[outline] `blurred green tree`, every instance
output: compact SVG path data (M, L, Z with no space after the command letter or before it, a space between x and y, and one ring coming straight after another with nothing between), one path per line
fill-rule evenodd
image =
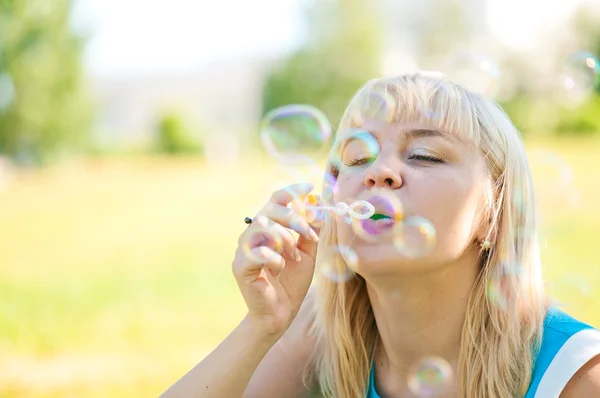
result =
M306 25L306 39L303 45L290 55L267 76L264 83L262 104L263 114L282 105L300 103L313 105L323 111L328 117L334 127L338 124L344 110L353 94L368 80L379 76L381 72L382 32L377 17L377 1L369 2L358 0L328 0L312 2L305 11Z
M81 61L85 40L82 36L75 33L71 23L72 0L0 0L0 153L13 158L18 163L41 164L52 160L69 150L83 148L87 143L86 139L92 119L92 108L84 89L84 73Z
M471 32L467 15L468 11L460 2L444 0L430 0L428 16L423 22L416 27L417 35L420 39L419 43L420 51L420 64L422 68L429 70L437 70L444 65L444 61L458 49L466 47L473 37Z
M203 148L200 142L192 137L187 130L184 124L182 117L176 113L172 112L165 112L160 116L157 127L157 133L156 148L158 152L170 155L186 154L193 153L199 154L203 153Z

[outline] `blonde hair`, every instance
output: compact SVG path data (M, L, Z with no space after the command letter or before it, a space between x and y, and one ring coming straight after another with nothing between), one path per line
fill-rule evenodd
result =
M536 230L538 222L533 185L524 147L516 129L501 108L493 102L460 86L441 78L415 74L370 81L358 91L348 106L340 123L339 132L351 127L360 127L356 117L357 113L369 117L391 117L391 123L424 125L455 134L475 144L485 156L491 185L486 216L491 220L487 234L492 243L492 249L481 253L481 269L470 295L463 330L456 374L459 396L468 398L483 397L507 397L524 396L529 386L535 357L540 345L547 304L544 294ZM311 331L317 337L318 345L311 371L318 380L321 394L326 397L360 398L366 396L374 346L379 343L379 335L364 279L360 275L341 283L317 271L315 277L315 316ZM320 243L317 255L317 270L324 254L337 244L336 220L332 216L325 221L320 234ZM501 281L506 293L501 306L489 294L489 287ZM338 156L340 133L327 158L330 171L337 177L335 160ZM343 258L339 254L334 260L334 268L339 275L346 275L348 271ZM326 198L331 195L331 187L325 181L323 193Z

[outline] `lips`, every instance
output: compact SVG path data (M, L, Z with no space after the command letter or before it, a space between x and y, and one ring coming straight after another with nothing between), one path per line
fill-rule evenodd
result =
M369 236L375 236L380 235L392 229L395 223L395 221L391 217L385 216L381 218L372 217L368 219L360 220L361 228L364 233Z
M395 207L392 200L380 195L375 195L366 200L373 205L374 209L374 213L371 217L372 220L392 219L394 221L400 221L402 218L402 213L401 208L399 202L397 205L398 208Z

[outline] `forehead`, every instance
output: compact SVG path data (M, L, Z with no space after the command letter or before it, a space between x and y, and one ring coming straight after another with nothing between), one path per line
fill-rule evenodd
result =
M426 138L438 139L449 144L461 145L470 144L461 137L442 129L424 125L410 124L401 124L395 123L391 124L371 123L365 123L364 127L347 129L342 132L338 138L340 148L342 148L351 142L357 140L365 139L366 136L371 136L381 143L388 141L399 141L416 140Z

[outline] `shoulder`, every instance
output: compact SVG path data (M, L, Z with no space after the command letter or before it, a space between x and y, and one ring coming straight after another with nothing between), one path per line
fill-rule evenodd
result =
M534 371L530 393L526 397L546 397L553 396L570 397L575 395L563 395L574 393L578 396L590 396L580 393L580 391L598 391L588 389L600 387L600 331L576 319L556 308L551 308L548 312L544 325L542 345L535 361Z
M559 398L600 397L600 355L597 355L578 370L574 376L570 380L565 387Z

